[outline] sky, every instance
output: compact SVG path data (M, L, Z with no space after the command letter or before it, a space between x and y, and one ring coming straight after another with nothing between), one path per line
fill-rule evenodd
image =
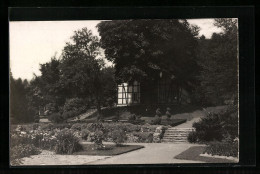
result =
M94 35L99 36L96 25L101 21L89 20L87 21L29 21L9 22L9 36L10 67L12 74L15 79L19 78L24 79L30 80L33 78L33 74L40 75L39 65L44 63L49 62L54 55L59 58L65 43L70 41L70 37L72 36L74 31L86 27L92 31ZM222 30L213 25L214 19L191 19L187 21L192 25L196 25L200 27L200 31L199 35L203 35L209 39L214 32L218 33ZM111 62L106 61L106 65L111 65Z

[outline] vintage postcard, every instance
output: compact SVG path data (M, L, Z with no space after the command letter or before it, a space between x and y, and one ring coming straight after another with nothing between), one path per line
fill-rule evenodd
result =
M239 72L238 63L238 18L195 18L193 19L141 19L107 20L9 21L10 73L10 166L79 165L150 164L221 163L239 163L239 149L238 76Z

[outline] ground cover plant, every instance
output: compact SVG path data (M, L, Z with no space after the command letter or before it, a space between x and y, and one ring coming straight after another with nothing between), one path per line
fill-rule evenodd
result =
M190 148L174 157L174 158L179 159L185 160L202 161L208 163L233 163L236 161L225 159L219 158L215 158L200 156L201 153L202 155L205 151L206 147L204 146L193 146L195 147L190 147Z
M73 153L73 154L78 155L89 155L106 156L112 156L121 154L136 150L143 148L144 148L144 146L138 145L124 145L118 146L109 144L104 146L102 150L97 150L93 144L83 144L83 150L78 152Z

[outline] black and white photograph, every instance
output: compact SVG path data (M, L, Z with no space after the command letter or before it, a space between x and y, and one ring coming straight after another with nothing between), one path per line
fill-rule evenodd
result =
M10 139L10 166L55 166L122 165L135 164L139 165L152 164L190 164L239 163L239 51L238 18L224 18L150 19L88 20L23 21L9 21L9 92L10 105L9 109Z

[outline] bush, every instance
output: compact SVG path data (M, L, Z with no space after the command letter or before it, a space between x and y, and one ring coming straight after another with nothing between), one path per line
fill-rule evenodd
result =
M73 154L71 153L75 152L79 151L83 149L80 143L79 144L79 139L74 135L72 131L66 129L61 131L57 134L57 143L54 150L58 154Z
M87 129L82 129L81 132L81 137L83 140L87 140L89 135L90 135L91 132Z
M31 139L27 136L20 136L16 134L12 134L10 138L10 147L12 147L23 144L23 145L32 144L33 144Z
M112 130L114 131L110 132L111 135L110 135L114 143L118 146L122 145L122 143L124 143L127 139L126 132L124 130L120 129L116 130Z
M129 122L136 120L136 115L135 114L131 114L128 119Z
M54 125L51 123L47 123L49 124L44 124L41 126L41 130L50 130L54 129Z
M133 135L137 137L138 137L138 142L149 143L153 142L153 132L134 132Z
M88 107L86 103L87 101L84 100L80 98L70 98L72 99L67 99L64 105L63 110L63 116L66 118L70 118L78 115L85 112L86 111Z
M81 131L82 125L83 124L77 123L76 123L72 125L71 129L73 130L77 130Z
M48 103L47 105L46 103L45 109L46 107L46 112L44 113L48 114L46 115L51 114L59 111L57 109L57 104L55 103Z
M37 148L32 144L19 144L15 146L12 146L10 149L10 161L13 166L16 162L17 164L17 160L21 158L26 157L33 155L36 155L40 153L40 150Z
M161 118L159 117L154 117L156 118L152 120L151 123L153 125L160 125L161 123Z
M238 142L236 141L232 142L228 141L224 141L220 142L218 141L214 141L209 143L204 152L212 155L229 156L238 157Z
M105 137L104 138L104 133L102 131L98 130L97 130L94 132L90 133L90 138L91 142L94 142L95 149L102 149L103 145L102 141L103 141Z
M104 127L102 123L98 122L99 123L93 123L89 128L89 130L93 133L90 133L90 139L93 143L94 142L95 149L103 149L103 145L102 141L106 138L108 132L106 128Z
M137 116L134 114L130 115L130 117L128 119L128 121L129 123L141 125L145 123L145 121L143 120L141 120L141 116Z
M62 123L64 120L61 114L59 113L51 113L53 114L49 115L49 120L55 123Z
M235 139L238 135L238 118L237 107L235 106L230 106L229 108L219 113L212 113L208 112L206 116L202 118L199 122L194 122L193 126L196 130L196 134L198 141L203 142L207 142L216 140L219 141L223 140L227 135L231 135L231 139Z
M198 138L197 135L198 134L194 131L190 132L187 138L188 142L192 143L196 143Z
M65 119L66 119L74 117L79 115L80 113L77 111L66 111L68 112L63 112L62 116L64 120Z
M53 129L61 129L59 130L64 129L66 128L69 129L73 126L72 125L71 123L59 123L61 124L57 124L53 125Z

